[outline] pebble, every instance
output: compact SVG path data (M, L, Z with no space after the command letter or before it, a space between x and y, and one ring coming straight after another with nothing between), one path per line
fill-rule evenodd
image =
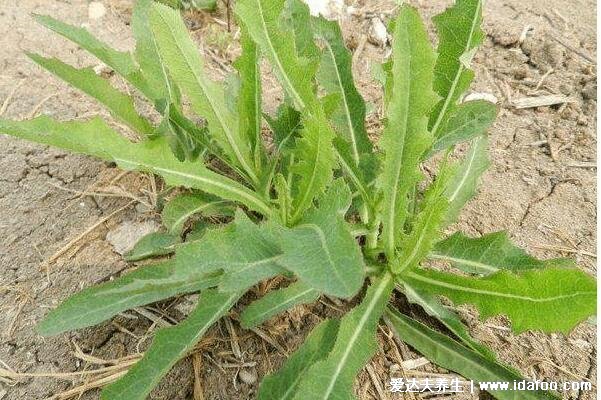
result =
M239 377L242 382L249 385L254 384L257 380L257 374L255 370L254 369L248 370L242 369L239 373Z

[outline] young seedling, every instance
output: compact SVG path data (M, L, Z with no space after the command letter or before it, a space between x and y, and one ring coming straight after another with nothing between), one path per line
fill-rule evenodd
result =
M140 135L140 142L130 142L99 117L86 121L59 122L45 116L22 122L0 120L0 132L116 162L121 168L156 173L168 184L190 190L167 203L162 212L165 232L145 237L128 256L132 261L161 254L162 260L75 295L47 315L38 327L41 334L52 335L97 324L128 309L186 293L201 292L197 306L180 325L159 330L144 357L124 377L103 390L102 399L143 399L175 363L192 349L204 333L259 282L283 274L288 284L263 296L241 311L241 326L253 327L298 304L314 302L321 294L346 299L360 296L359 304L340 319L328 319L319 324L278 372L265 378L258 391L258 399L353 399L353 379L377 351L376 330L381 317L399 338L441 366L477 381L510 381L522 379L514 370L497 362L490 349L473 339L459 317L438 300L442 295L457 305L474 304L482 318L503 314L510 318L513 331L569 332L575 325L596 312L596 281L565 259L538 261L510 243L505 233L494 233L471 239L458 232L445 238L442 233L474 194L480 177L488 165L486 131L496 117L495 105L482 101L461 101L473 78L470 62L484 36L481 29L482 0L461 0L434 19L439 43L435 52L416 9L404 4L390 26L393 53L380 70L386 114L379 144L373 146L365 129L365 103L353 83L350 52L345 47L338 24L311 16L301 0L238 0L234 11L241 30L242 52L227 85L208 79L201 55L187 33L179 11L148 0L138 0L131 23L137 43L133 54L112 50L85 31L45 16L36 16L38 22L82 46L123 77L155 106L163 121L155 125L137 112L130 97L116 90L89 68L76 69L57 60L29 54L34 61L105 105L114 116ZM262 113L260 60L268 60L286 95L275 116ZM402 294L444 325L444 335L396 309L390 299ZM554 398L553 394L536 391L516 392L492 391L498 399ZM436 154L438 169L434 177L424 177L419 165ZM194 114L204 119L200 127L183 113L182 97L187 99ZM454 151L456 144L468 142L469 151L461 159ZM441 272L433 263L442 261L462 273ZM186 228L188 219L197 216L206 217L191 230ZM268 126L272 145L265 144L263 132Z

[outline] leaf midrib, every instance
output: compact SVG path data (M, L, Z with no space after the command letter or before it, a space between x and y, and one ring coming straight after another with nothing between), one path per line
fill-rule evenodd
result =
M258 179L252 168L251 168L242 154L235 141L221 114L217 109L210 96L207 95L207 89L204 85L202 78L197 75L197 71L193 67L186 53L182 48L178 40L176 40L176 36L172 26L164 17L161 12L157 13L169 30L173 39L173 42L181 54L186 63L188 68L194 76L195 80L201 89L204 97L208 102L222 129L227 139L229 145L233 150L237 160L253 182L256 183Z
M330 382L322 398L324 400L328 400L340 375L349 356L354 349L355 344L368 320L374 310L382 295L385 294L385 290L392 278L392 274L387 274L380 282L373 297L355 328L353 333L347 343L346 348L336 368L331 376Z
M413 272L406 273L406 275L416 280L430 284L434 286L438 286L462 292L465 292L504 298L527 301L537 303L541 303L552 302L557 300L566 299L595 294L597 293L593 291L576 291L568 294L564 294L556 296L543 298L537 298L526 296L489 290L478 289L459 285L440 281L422 276Z
M459 82L461 75L465 69L463 64L460 59L458 69L453 80L451 87L443 105L432 128L431 133L435 137L448 108L449 108L451 99L453 96ZM469 38L467 43L462 54L464 54L471 49L475 29L476 29L478 17L479 16L482 4L482 1L478 1L477 7L475 11L470 30Z

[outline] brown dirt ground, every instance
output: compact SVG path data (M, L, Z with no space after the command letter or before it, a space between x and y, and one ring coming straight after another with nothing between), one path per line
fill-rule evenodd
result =
M477 78L473 91L493 93L501 103L500 117L490 132L492 166L485 176L479 194L466 208L457 227L474 236L504 229L532 254L542 257L570 256L586 271L595 275L596 231L596 63L596 6L593 0L501 0L487 2L485 13L486 42L474 61ZM2 136L0 155L0 353L0 400L46 399L84 383L92 386L102 375L54 377L48 373L90 370L99 366L123 363L126 357L146 349L158 322L184 318L187 303L167 302L149 310L155 322L133 311L99 326L47 339L35 334L34 325L55 305L74 292L119 274L128 266L105 239L107 232L124 221L141 221L155 218L156 188L151 177L134 174L121 175L112 165ZM5 117L24 119L35 113L45 113L61 119L85 118L103 112L94 102L34 66L22 53L26 50L39 51L77 65L95 65L95 61L82 50L37 26L28 14L33 12L49 14L75 24L85 24L99 37L120 49L130 49L133 44L128 25L132 2L124 0L105 0L108 12L101 20L89 21L87 0L3 0L0 5L0 104L7 103ZM232 314L234 336L222 320L200 345L196 356L181 361L152 394L152 399L202 399L253 399L260 377L275 369L322 317L346 306L326 299L313 305L300 307L264 325L259 333L240 330ZM475 311L464 307L460 311L476 337L493 348L507 362L529 377L554 381L585 380L596 382L596 326L585 321L568 336L531 333L514 336L503 317L479 323ZM369 62L380 61L387 51L364 42L372 15L390 16L394 2L357 0L353 4L361 14L343 21L349 44L359 49L355 71L361 82L360 89L373 104L379 103L378 87L370 80ZM388 330L383 326L380 332L381 351L361 374L356 387L360 399L403 398L379 393L377 386L385 387L391 375L399 376L399 362L419 358L411 349L387 339ZM206 16L187 16L198 42L204 44L216 75L221 77L235 51L228 43L225 27ZM563 94L571 100L565 105L518 110L511 106L512 99L541 94ZM412 1L427 18L441 11L451 1ZM408 376L446 372L429 365L403 371ZM594 399L595 394L575 391L563 394L566 399ZM93 225L98 226L58 255L52 263L45 262ZM98 399L98 390L83 393L82 399ZM76 349L104 360L76 357ZM269 79L266 90L279 95ZM520 40L524 28L531 27L529 34ZM111 195L80 195L100 191ZM263 284L255 294L268 289Z

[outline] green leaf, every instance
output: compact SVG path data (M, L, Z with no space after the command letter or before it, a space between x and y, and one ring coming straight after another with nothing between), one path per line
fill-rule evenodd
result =
M454 222L462 209L465 205L474 195L480 178L490 165L487 153L488 142L485 137L479 137L473 140L472 145L464 160L459 167L456 174L449 183L446 193L449 203L446 219L447 224Z
M434 137L438 137L443 123L455 107L458 99L468 88L474 77L473 71L469 69L471 61L477 47L483 40L484 34L480 27L482 19L482 0L457 0L454 5L441 14L432 18L439 36L438 55L435 70L434 89L442 98L430 116L429 124Z
M327 123L323 110L317 108L315 115L307 112L303 114L303 124L302 137L297 139L294 154L297 162L290 168L297 178L292 186L294 211L292 215L292 223L298 222L306 210L310 208L314 199L321 194L333 178L333 169L335 165L335 153L332 144L334 133Z
M434 363L444 368L458 373L475 382L509 382L511 388L514 381L523 381L522 377L507 367L471 350L446 336L431 329L421 323L399 313L389 307L386 312L385 319L387 323L399 340L404 341ZM499 400L511 400L522 399L526 400L557 399L559 398L547 392L537 391L518 391L511 390L486 390Z
M492 360L495 359L494 353L485 346L473 339L468 330L457 314L442 304L435 296L416 289L405 282L401 282L402 290L406 295L408 300L413 303L417 304L422 307L427 314L437 319L469 348Z
M433 183L426 192L422 204L422 209L417 215L410 234L403 238L397 258L391 262L391 269L396 275L406 269L411 269L418 265L425 256L429 253L440 234L440 229L448 207L448 199L445 195L445 191L447 183L454 173L454 170L445 163L441 168L440 172Z
M493 274L501 270L509 270L515 272L519 272L531 269L541 269L547 267L568 267L573 266L573 261L562 258L547 260L539 260L529 255L523 250L511 243L506 232L496 232L477 238L470 238L458 232L437 243L428 258L450 262L452 266L469 273L485 275Z
M276 315L297 305L310 303L316 300L319 296L319 292L307 285L301 282L296 282L285 288L269 292L263 297L253 302L245 308L241 315L241 321L242 327L247 328L254 327L260 324Z
M156 256L171 254L175 251L174 245L180 242L182 240L178 237L171 234L159 232L153 232L142 237L129 252L124 255L124 259L127 261L137 261Z
M177 235L182 233L184 225L189 218L196 214L202 214L206 216L219 215L217 214L228 215L233 214L224 207L228 202L198 193L186 193L177 196L169 201L164 207L161 215L163 224L172 234Z
M278 245L277 240L273 238L268 227L254 224L239 210L233 223L221 229L215 229L207 232L202 240L198 242L186 243L178 248L177 261L184 276L196 271L209 272L223 271L223 276L219 285L221 291L241 291L248 288L262 280L285 272L278 262L282 257L282 252Z
M352 71L352 57L350 52L345 46L340 27L337 22L327 20L323 18L315 18L314 23L315 33L324 45L324 50L317 76L317 80L323 87L327 94L338 94L340 99L331 118L333 125L342 135L350 145L351 152L355 167L359 166L361 158L372 153L372 146L365 127L365 103L355 86Z
M470 140L478 136L484 135L488 129L496 119L497 110L495 105L487 101L471 101L462 104L455 108L443 124L439 130L438 137L429 153L431 155L439 151L445 150L459 143Z
M276 373L265 377L261 383L258 394L258 400L291 400L296 393L301 380L312 365L318 361L322 360L331 350L334 345L338 331L340 321L329 319L324 321L312 330L298 350L294 352L286 362L282 368ZM306 392L302 388L300 392Z
M68 83L92 97L108 108L112 115L125 123L135 131L147 135L152 133L153 128L149 121L139 115L134 106L133 99L114 88L109 82L96 74L92 68L85 68L81 69L75 68L55 58L46 58L33 53L26 53L30 58L39 65Z
M238 71L240 76L240 88L238 96L237 107L239 119L239 130L246 136L254 155L254 165L256 170L260 171L263 165L264 157L264 151L261 134L262 99L261 98L261 79L259 63L259 51L254 43L249 36L245 29L241 29L241 37L240 41L242 50L241 56L235 61L234 65Z
M234 164L240 167L253 184L257 183L258 179L254 169L249 147L244 133L239 132L236 118L227 106L223 86L208 79L204 70L204 62L194 43L189 36L185 25L179 12L166 6L155 3L150 13L150 23L159 47L159 51L171 75L180 88L188 95L194 111L207 120L209 131Z
M171 261L165 262L141 268L124 276L103 284L86 289L72 296L55 309L50 312L38 326L38 330L42 335L49 336L97 324L129 309L161 300L180 294L193 292L216 285L219 281L219 276L214 274L191 274L187 276L177 275L175 263Z
M193 188L233 201L238 201L252 209L268 216L271 212L270 206L254 192L233 180L208 170L201 163L180 162L167 150L164 140L158 139L137 144L132 143L113 130L101 119L97 118L84 122L58 122L43 116L30 121L14 122L0 119L0 132L32 141L55 146L63 149L94 156L117 163L120 167L130 170L143 170L153 172L163 177L169 185Z
M162 100L166 104L172 103L179 104L179 91L172 83L158 49L158 45L152 32L149 21L149 16L153 1L151 0L137 0L133 10L131 24L134 37L136 41L135 57L140 67L142 74L148 82L150 88L153 92L151 99L156 103ZM156 108L160 111L160 106Z
M179 109L177 105L171 103L166 105L164 110L163 119L155 131L160 136L166 137L171 149L178 160L183 161L187 160L191 161L195 161L202 152L209 149L210 143L206 127L197 127L194 123L187 119ZM220 156L220 154L212 149L215 156Z
M269 125L273 133L273 138L279 152L293 148L294 140L299 136L300 130L302 127L300 113L293 108L284 103L278 107L275 118L265 114L265 118Z
M387 257L393 260L395 246L402 232L408 209L408 195L420 178L418 167L422 154L430 145L431 137L427 129L427 115L436 102L436 95L431 91L435 56L431 47L426 30L416 10L404 4L396 21L393 42L392 66L390 79L392 79L390 100L387 111L387 120L380 146L385 151L381 185L383 191L382 236Z
M290 29L286 29L281 22L281 17L284 10L285 0L242 0L236 2L235 12L241 22L246 28L254 41L259 47L272 66L275 74L284 88L284 92L288 95L297 109L301 110L308 106L314 106L317 102L313 92L312 81L315 74L315 68L309 60L299 58L296 51L294 32Z
M357 374L377 351L376 333L378 322L383 313L393 288L393 278L389 273L382 278L371 283L362 303L342 318L336 341L331 351L325 359L314 364L304 375L299 385L302 389L294 396L294 400L315 399L348 399L353 398L352 393L354 379Z
M508 316L512 322L512 330L518 334L528 329L550 332L560 331L567 334L574 326L596 312L596 282L592 277L577 269L551 267L537 270L528 270L518 275L508 271L501 271L484 278L464 277L432 270L420 269L404 273L399 279L418 289L430 294L446 296L456 304L474 304L478 309L482 318L503 314Z
M196 344L211 326L225 314L240 297L240 293L220 293L214 289L202 293L199 302L193 312L183 321L176 326L160 329L156 334L151 346L146 352L143 358L134 365L123 378L105 388L102 392L101 399L106 400L122 399L135 400L144 400L152 389L171 368L178 361L194 348Z
M276 234L283 252L283 256L278 262L287 269L297 274L302 281L318 291L334 296L347 298L356 294L362 286L365 268L361 251L350 230L339 211L340 205L349 203L336 198L333 191L323 196L319 208L308 213L299 224L291 229L280 229Z
M55 32L78 45L89 52L115 71L144 93L147 97L152 98L152 89L142 76L130 53L118 51L111 48L106 44L98 40L85 29L66 24L49 16L39 15L34 14L34 17L38 23Z

